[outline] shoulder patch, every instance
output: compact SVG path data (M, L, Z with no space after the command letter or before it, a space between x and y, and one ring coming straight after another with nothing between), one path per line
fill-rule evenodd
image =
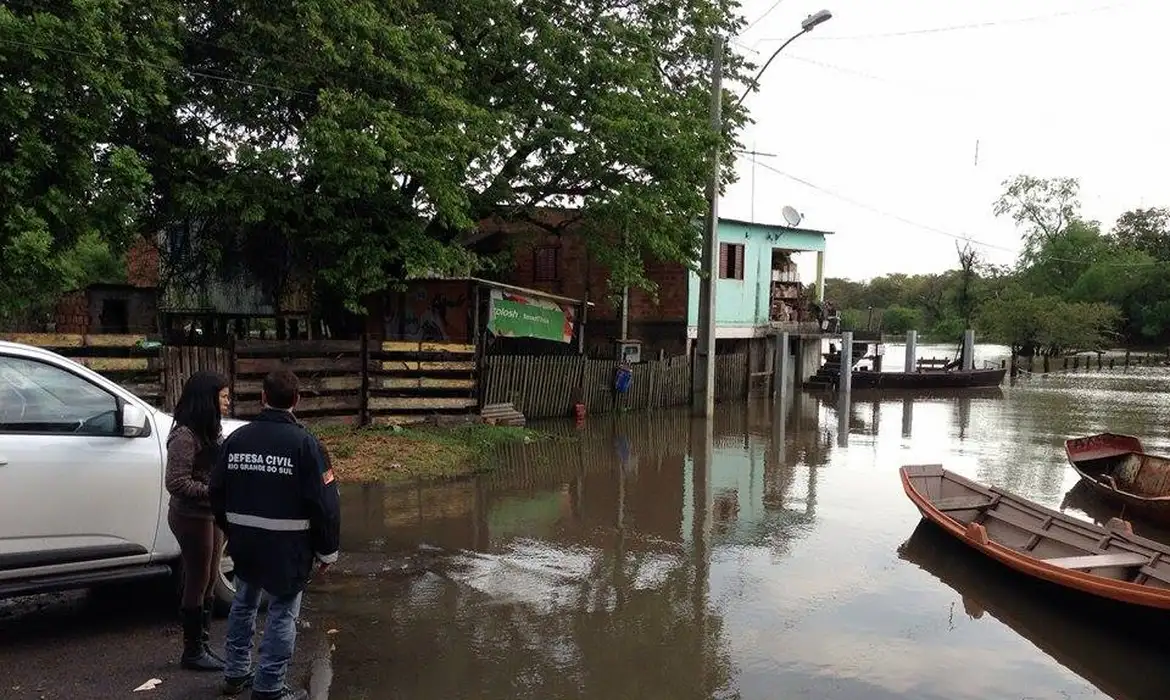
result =
M329 485L335 481L335 471L331 468L322 473L322 481L324 485Z

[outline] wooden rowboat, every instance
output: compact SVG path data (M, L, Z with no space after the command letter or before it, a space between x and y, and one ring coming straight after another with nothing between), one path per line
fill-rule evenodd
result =
M1170 459L1145 453L1141 441L1131 436L1106 433L1066 441L1065 446L1068 461L1081 478L1093 491L1122 507L1124 516L1134 515L1161 524L1170 524Z
M1144 607L1170 609L1170 547L1136 535L1127 521L1112 519L1103 527L1076 519L1001 489L987 487L943 469L940 465L902 466L900 475L905 492L924 517L980 553L1026 575L1090 595Z

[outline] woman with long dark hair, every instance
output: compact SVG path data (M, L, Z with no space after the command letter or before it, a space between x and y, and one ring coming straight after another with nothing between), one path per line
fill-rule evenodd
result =
M182 573L182 602L183 648L180 663L183 668L205 671L222 671L224 662L209 647L210 626L214 600L213 596L224 539L214 521L208 495L208 484L222 438L222 418L229 410L229 393L225 379L214 372L201 371L192 375L185 384L174 410L174 422L167 442L166 487L171 496L168 511L168 523L180 546Z

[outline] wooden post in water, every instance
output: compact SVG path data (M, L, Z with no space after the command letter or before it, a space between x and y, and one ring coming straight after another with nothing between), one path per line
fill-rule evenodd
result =
M1124 368L1128 368L1130 364L1130 350L1126 349L1125 353L1124 362Z
M1075 371L1079 369L1079 359L1080 361L1079 354L1078 356L1074 356L1073 361L1073 370Z
M1111 357L1109 363L1109 369L1114 369L1115 363L1115 358Z
M1050 357L1047 355L1043 355L1043 372L1046 374L1050 372Z
M1069 368L1069 361L1067 356L1063 358L1063 369L1067 371Z
M1010 357L1010 377L1015 379L1018 375L1018 356L1013 352Z
M1103 356L1100 352L1097 355L1097 369L1101 371L1103 364Z

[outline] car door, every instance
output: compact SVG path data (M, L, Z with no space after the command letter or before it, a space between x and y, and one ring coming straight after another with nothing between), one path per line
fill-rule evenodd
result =
M58 364L43 359L0 353L0 578L136 562L145 559L153 547L159 523L162 488L161 448L155 436L122 437L119 400L114 393L69 367L68 360Z

